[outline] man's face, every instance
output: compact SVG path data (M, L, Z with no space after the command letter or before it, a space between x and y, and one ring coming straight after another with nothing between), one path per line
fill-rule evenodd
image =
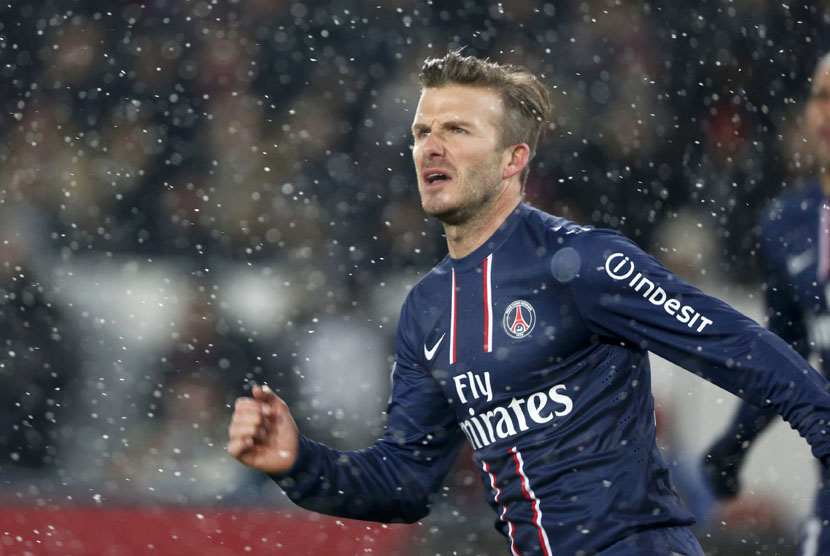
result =
M457 225L486 210L489 203L495 199L504 186L502 179L504 149L500 148L500 131L499 126L503 113L502 101L496 92L485 88L460 85L447 85L436 88L428 88L423 91L413 123L414 148L413 153L422 205L426 213L436 217L446 224Z
M830 62L823 61L815 72L812 89L805 113L806 125L808 136L821 167L830 168Z

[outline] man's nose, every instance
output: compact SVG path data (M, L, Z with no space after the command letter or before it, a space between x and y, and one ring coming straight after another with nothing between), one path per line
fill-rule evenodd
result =
M423 146L423 153L426 158L433 158L444 156L444 145L437 133L432 132L425 139Z

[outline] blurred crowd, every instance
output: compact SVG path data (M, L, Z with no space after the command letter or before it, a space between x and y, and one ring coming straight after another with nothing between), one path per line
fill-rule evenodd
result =
M660 258L682 243L694 254L677 262L692 282L717 276L723 286L758 289L754 228L765 203L813 169L800 132L801 109L815 62L830 46L830 3L721 0L702 2L600 0L580 2L362 1L187 0L104 1L16 0L0 6L0 255L0 487L11 497L36 499L38 504L66 504L66 488L92 501L137 500L177 504L236 501L285 502L275 486L228 459L223 450L231 404L255 382L267 382L290 403L304 432L337 447L359 448L381 432L397 311L408 287L446 253L440 227L421 214L409 148L419 64L452 48L524 66L541 75L553 93L554 115L529 174L527 201L583 224L619 229ZM485 531L492 516L474 491L475 473L462 463L450 483L466 507L481 506ZM450 524L460 521L452 506L438 506ZM458 545L477 546L469 533Z

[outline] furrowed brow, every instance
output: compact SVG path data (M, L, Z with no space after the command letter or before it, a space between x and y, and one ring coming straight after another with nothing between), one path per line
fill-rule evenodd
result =
M460 127L469 129L474 125L470 122L462 120L450 120L442 123L442 127L446 129L452 129L450 128Z

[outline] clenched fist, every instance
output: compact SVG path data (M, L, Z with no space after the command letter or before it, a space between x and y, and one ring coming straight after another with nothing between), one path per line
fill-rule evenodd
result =
M230 440L226 447L229 454L250 467L271 474L284 472L290 470L297 458L299 435L298 429L286 404L267 386L254 385L252 389L253 398L237 398L229 431Z

